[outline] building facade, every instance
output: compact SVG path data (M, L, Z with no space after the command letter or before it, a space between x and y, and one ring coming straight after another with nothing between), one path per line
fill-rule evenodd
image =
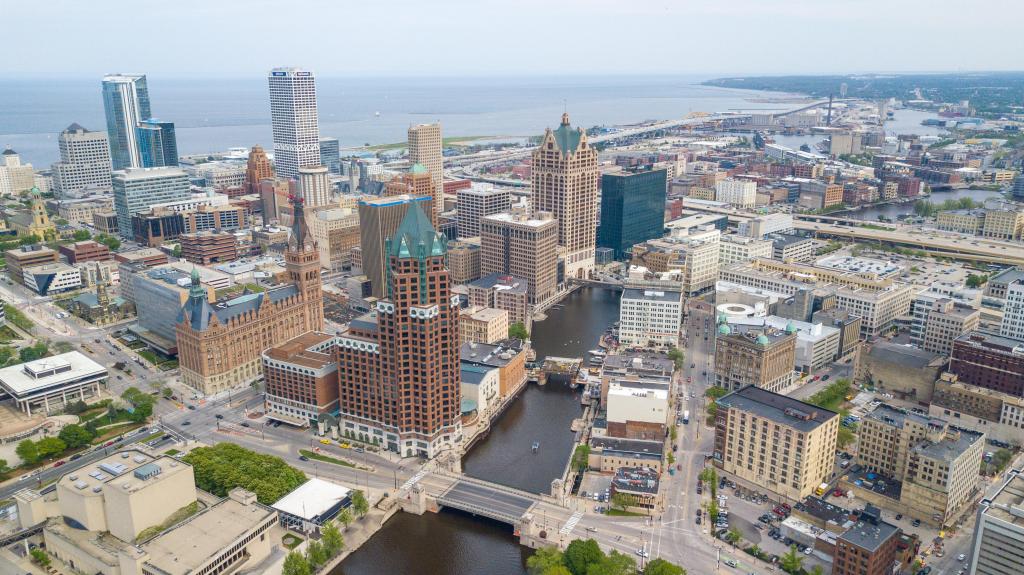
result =
M338 414L338 365L335 353L335 337L328 334L319 332L308 332L261 352L265 391L265 410L269 418L304 427L316 424L322 414Z
M432 191L431 195L434 213L429 214L432 222L437 222L437 216L443 209L443 182L444 178L443 167L443 144L441 124L436 122L431 124L420 124L410 126L407 133L407 139L409 160L414 164L418 164L424 167L430 175L432 186Z
M1024 568L1024 469L1012 469L999 485L995 492L981 501L978 511L970 554L969 575L1006 575L1023 572ZM1018 177L1017 182L1024 181L1024 177ZM1020 186L1024 190L1024 185Z
M179 165L175 128L173 123L150 118L141 121L136 127L136 139L139 149L141 167L162 167Z
M558 256L557 252L558 222L548 213L538 213L531 217L521 212L490 215L481 219L481 273L485 275L497 273L526 279L529 302L536 307L543 306L555 297L558 283Z
M60 160L52 165L55 196L59 198L67 198L86 188L98 191L107 191L111 189L111 155L107 133L88 130L75 122L67 127L58 137Z
M162 167L160 168L131 168L121 171L114 172L112 182L115 210L117 214L119 234L125 238L133 238L132 216L150 209L151 205L190 199L190 187L187 173L177 167Z
M662 169L640 168L621 172L603 175L601 181L600 225L597 232L597 246L613 249L616 260L626 258L634 245L663 235L665 226L666 170Z
M620 301L619 330L619 341L622 346L648 346L653 345L675 347L679 342L679 332L682 321L683 307L683 295L680 290L637 288L627 286L623 291Z
M104 77L102 83L103 97L112 165L114 170L143 167L138 145L136 127L142 121L151 117L149 94L145 75L113 74Z
M385 241L393 235L403 219L410 205L419 204L424 212L433 212L431 197L421 196L403 195L399 196L359 200L358 208L360 227L360 256L362 271L370 280L374 297L381 298L385 295L385 281L387 260L384 250Z
M268 76L274 149L274 168L277 175L283 178L296 178L301 167L320 165L319 131L315 80L313 72L298 68L273 68Z
M736 390L746 386L754 386L774 392L780 392L792 385L794 379L795 353L797 336L795 331L783 331L767 326L729 325L720 318L715 346L715 385L730 390Z
M480 236L481 232L480 221L483 217L508 211L511 206L511 195L508 189L497 187L491 184L473 182L471 187L458 190L457 195L457 226L459 238L467 238Z

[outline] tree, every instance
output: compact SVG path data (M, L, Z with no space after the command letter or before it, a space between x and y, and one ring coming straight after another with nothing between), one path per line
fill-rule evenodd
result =
M820 566L822 565L815 565L811 568L810 575L824 575L824 571L823 567Z
M780 565L784 571L792 574L796 574L802 569L802 565L804 558L797 550L796 545L791 545L789 551L780 557Z
M39 459L39 455L38 448L35 442L27 438L19 443L16 448L16 453L23 462L30 465L36 463Z
M165 386L161 389L161 393L164 398L169 398L174 395L173 394L173 390L169 387Z
M353 520L352 513L350 509L346 508L339 513L337 518L343 525L346 530Z
M660 558L656 558L647 563L647 564L643 571L643 575L687 575L686 570L679 566Z
M74 424L70 424L63 427L57 436L70 448L76 448L88 445L95 436L82 426Z
M713 523L717 522L719 514L719 510L718 505L716 500L713 500L708 503L707 510L710 522Z
M50 567L51 560L46 552L41 549L38 548L30 550L30 554L32 562L44 568Z
M613 507L616 507L623 511L628 507L632 506L634 502L633 496L623 493L617 492L611 496L611 503Z
M343 537L338 528L336 523L332 521L328 521L321 527L321 540L323 544L325 553L329 559L338 555L342 550L344 546L344 542Z
M846 427L841 426L837 434L837 447L842 450L855 441L855 435L851 429Z
M667 355L669 359L673 361L677 370L682 368L685 361L685 357L683 351L676 347L670 349Z
M47 437L40 440L36 443L39 459L48 459L59 455L67 449L67 445L64 441L57 437Z
M572 575L568 568L562 565L552 565L547 568L543 571L541 575Z
M536 552L527 559L527 568L530 575L544 575L550 568L564 566L563 554L556 547L539 547Z
M283 566L282 575L312 575L312 569L305 557L298 552L293 550L286 557Z
M117 238L110 235L101 233L97 235L94 239L98 242L103 244L107 246L111 251L115 251L121 247L121 241Z
M122 393L121 397L132 406L131 420L140 422L145 420L152 415L154 399L152 395L145 393L133 386L128 388Z
M48 352L48 345L44 342L39 342L31 346L23 348L19 351L19 358L22 363L38 360L46 356Z
M513 338L523 340L529 339L529 333L522 322L516 322L509 325L508 334L509 338Z
M234 444L223 442L210 447L203 447L194 449L181 459L193 467L197 487L224 498L232 488L242 487L256 494L259 502L267 505L272 504L307 480L306 476L299 470L292 467L279 457L254 452Z
M572 466L581 470L587 467L589 463L590 448L588 444L582 444L577 446L573 454L572 461Z
M756 557L760 557L762 550L758 545L755 544L748 548L748 552L752 555Z
M566 548L564 555L564 563L572 575L586 575L589 565L602 561L606 557L596 541L592 539L583 540L577 539L571 542Z
M737 528L733 527L734 528L730 528L726 535L726 538L732 545L734 549L736 545L742 538L742 536Z
M7 346L0 346L0 367L8 364L14 356L15 351L14 348Z
M180 258L182 253L182 248L180 242L179 244L175 244L172 253L173 257Z
M352 494L351 498L352 508L355 514L360 517L364 516L369 510L369 505L364 494L361 490L355 490Z
M327 554L323 544L319 541L310 539L307 545L306 556L307 561L313 570L317 569L327 561Z
M31 234L20 238L19 242L22 246L35 244L39 243L42 239L37 235Z
M76 230L73 234L73 239L76 241L83 241L91 239L91 233L87 230L81 229L83 230Z
M988 276L985 274L969 274L966 280L966 286L969 288L977 288L984 284L988 281Z
M613 550L610 554L605 557L600 563L593 564L588 567L587 575L634 575L636 572L636 564L633 558L617 551Z

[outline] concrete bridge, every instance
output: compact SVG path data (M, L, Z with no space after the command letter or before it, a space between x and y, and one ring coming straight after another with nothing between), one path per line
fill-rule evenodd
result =
M539 497L523 492L519 493L511 489L475 481L459 480L441 494L436 499L438 505L460 510L513 525L518 526L522 518L538 503Z

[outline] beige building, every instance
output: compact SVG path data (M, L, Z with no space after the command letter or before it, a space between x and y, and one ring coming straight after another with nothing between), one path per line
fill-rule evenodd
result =
M972 235L976 235L980 234L984 226L986 217L986 213L981 210L953 210L940 212L936 217L936 227L941 230L950 231Z
M923 350L945 356L950 356L953 341L965 333L975 330L979 327L981 310L949 299L943 298L934 302L924 321L923 339L920 345Z
M525 280L507 274L492 273L477 279L468 285L469 304L473 306L486 307L504 310L509 314L509 324L521 323L529 333L532 325L532 307L530 303L527 285Z
M452 284L465 284L475 280L481 276L481 248L478 237L473 241L448 241L448 265Z
M358 211L350 208L317 209L314 217L308 218L312 223L310 231L318 247L322 266L332 271L339 271L352 265L352 250L359 246L360 239L359 216Z
M719 264L723 266L739 262L746 262L758 258L771 259L773 252L773 242L766 240L743 236L729 234L721 236L719 244Z
M929 525L937 527L946 525L956 518L977 492L979 479L978 475L984 449L984 434L953 427L947 421L882 404L864 417L858 429L858 462L872 472L903 483L897 499L885 493L889 508L897 508ZM856 489L858 496L864 490Z
M459 317L460 345L468 342L489 343L494 343L508 338L509 316L507 311L491 308L474 307L463 309Z
M126 450L63 476L57 483L56 491L47 495L26 488L15 494L21 527L25 528L44 523L43 537L48 553L75 572L114 575L185 575L189 573L222 573L256 565L269 555L274 543L268 532L277 524L277 512L258 503L254 494L239 488L231 491L228 498L218 500L212 495L198 496L192 467L174 458L155 456L143 450ZM177 516L189 520L176 524L168 521Z
M536 307L544 306L555 297L557 288L557 275L558 257L557 253L558 223L550 213L539 212L531 217L520 211L509 213L497 214L481 218L481 274L506 274L525 279L530 303Z
M564 113L559 127L555 130L547 129L540 144L533 153L531 169L533 207L538 211L551 213L557 221L558 233L558 245L565 249L565 277L583 278L589 276L595 264L599 169L597 151L588 145L586 133L580 128L573 128L569 122L569 115Z
M796 331L782 331L767 326L753 325L731 325L720 322L715 345L715 384L728 390L735 390L752 385L774 392L781 392L791 386L794 380L794 367L796 363Z
M996 239L1013 240L1021 239L1024 234L1024 210L1013 209L1011 210L987 210L985 213L984 223L981 232L982 236Z
M432 199L434 214L430 214L432 222L437 222L437 216L443 209L444 204L443 199L443 144L441 123L411 125L408 130L408 150L409 160L414 164L420 164L429 172L433 185Z
M668 237L651 240L633 246L631 264L635 266L641 266L656 274L679 270L682 275L682 289L686 298L713 290L719 274L720 246L719 248L721 232L710 225L688 230L678 230Z
M480 219L488 215L505 212L510 209L512 196L509 189L494 186L493 184L473 182L470 188L458 190L457 195L457 221L458 235L461 239L480 235Z
M747 386L717 400L713 463L724 471L768 490L791 501L801 501L832 475L840 417L837 413L756 387Z
M59 216L71 223L90 225L94 225L93 214L98 213L109 212L113 210L113 200L112 196L92 196L82 199L66 199L59 202L57 211Z
M1024 398L1018 396L965 383L959 382L957 376L951 373L943 373L935 383L933 396L929 409L929 415L957 422L957 426L983 433L989 438L1019 446L1024 442Z

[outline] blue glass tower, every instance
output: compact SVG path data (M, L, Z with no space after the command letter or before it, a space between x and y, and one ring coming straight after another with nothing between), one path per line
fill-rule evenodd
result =
M625 259L634 245L664 235L664 216L666 196L667 174L665 169L653 170L647 167L610 174L604 174L602 178L600 223L597 235L597 247L613 248L615 259Z
M142 167L137 138L136 126L143 120L151 117L150 103L145 75L116 74L103 77L102 87L104 106L113 170L119 170L130 167Z
M175 166L179 165L174 124L170 122L165 122L155 119L148 119L139 123L136 128L136 139L138 144L141 167L156 167Z
M322 137L319 139L320 149L320 164L327 167L330 173L340 175L342 174L342 165L340 157L340 148L338 139L330 137Z

